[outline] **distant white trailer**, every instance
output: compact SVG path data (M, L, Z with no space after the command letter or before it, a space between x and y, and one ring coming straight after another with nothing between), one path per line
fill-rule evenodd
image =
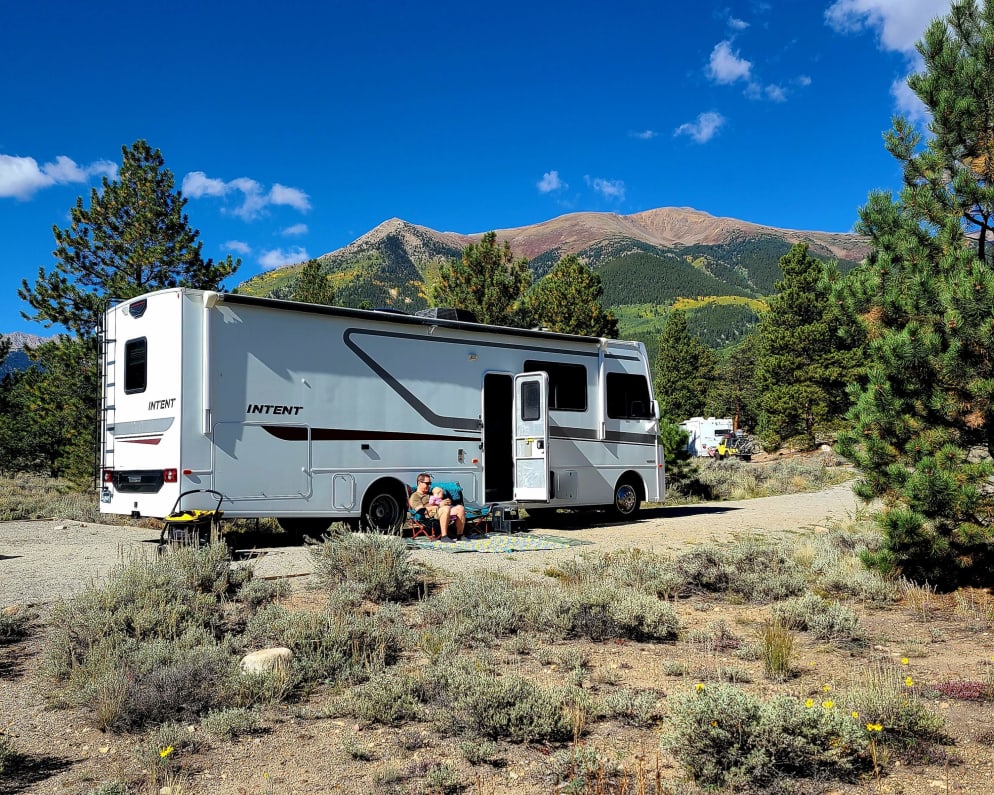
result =
M733 422L732 418L695 417L680 423L680 427L688 432L689 436L687 450L693 455L701 457L713 457L723 438L733 433Z
M642 501L661 501L664 496L664 458L658 443L658 408L654 400L646 353L643 344L376 311L356 310L178 288L151 293L116 305L104 315L101 512L137 516L166 517L181 493L197 489L220 491L226 517L275 517L290 532L320 533L336 520L359 522L371 530L397 530L406 516L406 486L425 470L440 480L459 481L468 500L476 503L515 502L534 511L556 507L609 506L622 517L636 513ZM192 495L182 508L214 508L217 502L210 494Z

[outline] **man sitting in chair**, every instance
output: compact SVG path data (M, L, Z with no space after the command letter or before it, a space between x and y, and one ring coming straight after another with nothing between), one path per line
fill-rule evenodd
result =
M417 512L423 510L426 517L437 520L440 526L441 536L440 541L450 543L456 540L448 536L448 528L450 520L454 520L457 539L462 541L466 519L464 505L452 505L451 499L447 498L443 499L439 505L430 504L432 477L427 473L422 473L417 476L417 488L411 495L409 502L411 509Z

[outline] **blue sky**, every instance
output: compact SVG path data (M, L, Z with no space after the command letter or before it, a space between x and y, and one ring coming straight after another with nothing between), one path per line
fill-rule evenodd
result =
M848 232L871 189L899 189L900 167L884 150L881 137L895 112L925 120L902 80L915 66L914 44L932 18L948 13L949 0L732 0L724 2L413 2L351 3L259 2L72 3L53 0L25 3L3 0L0 30L0 332L49 333L22 318L16 287L52 267L53 225L68 227L70 207L119 166L122 147L143 138L160 151L187 198L190 224L200 231L206 257L240 256L243 264L229 286L275 266L314 257L343 246L393 216L441 231L468 233L532 224L574 211L634 212L675 205L786 228Z

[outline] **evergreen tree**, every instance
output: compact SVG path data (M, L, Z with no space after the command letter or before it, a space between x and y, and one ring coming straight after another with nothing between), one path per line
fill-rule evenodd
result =
M514 259L508 242L498 245L495 232L487 232L478 244L471 244L464 249L461 260L441 264L435 277L427 286L427 297L432 306L452 306L472 311L479 322L493 325L520 326L526 325L526 318L521 306L521 300L531 281L531 276L526 259Z
M89 208L85 208L81 196L71 210L71 226L65 230L54 226L56 267L48 273L43 266L33 287L25 279L17 293L34 311L25 318L62 326L80 338L93 336L109 299L126 299L154 290L178 286L214 289L240 265L229 256L221 263L202 259L198 231L190 228L183 210L187 200L175 188L175 180L158 149L153 151L143 139L122 150L122 165L117 179L103 178L101 190L92 189Z
M873 560L914 579L948 587L967 581L994 584L994 312L994 274L990 244L994 214L994 2L956 1L947 17L932 22L918 48L925 68L907 82L931 113L930 136L924 141L907 120L897 118L886 138L887 149L904 167L904 185L898 197L872 192L856 229L872 239L869 262L854 272L849 296L864 320L871 339L869 377L851 414L855 428L840 439L839 450L858 465L863 475L856 492L862 497L884 499L880 520L886 536L886 549Z
M605 310L601 303L603 288L600 276L583 263L575 254L570 254L560 260L549 273L538 282L525 296L524 307L531 323L557 332L602 337L617 338L618 333L617 320L611 312Z
M717 376L718 362L717 354L688 333L686 314L681 310L673 310L668 317L660 337L654 376L654 383L662 417L676 424L692 417L702 415L708 390Z
M323 273L318 259L311 259L303 267L292 287L291 300L301 302L326 305L331 305L335 303L335 293L328 276Z
M734 418L737 428L753 430L757 427L759 408L759 397L755 382L758 334L754 332L749 334L738 344L726 350L718 368L718 375L708 392L705 413L709 416Z
M819 435L835 435L850 404L846 389L860 373L862 349L842 336L843 318L838 305L832 298L832 284L838 277L837 269L809 256L807 243L798 243L779 261L784 278L776 284L777 294L770 300L770 308L762 317L757 334L756 385L760 395L758 432L765 447L773 450L786 443L805 449L813 447Z
M230 257L219 263L203 259L197 230L191 229L183 209L187 200L176 190L173 174L165 168L162 154L142 140L122 149L122 165L117 179L103 178L101 190L91 190L89 207L84 207L81 196L71 210L70 228L52 228L56 242L54 269L48 272L42 267L33 287L25 279L17 293L34 310L24 318L65 327L72 334L38 350L35 355L44 357L44 366L32 378L27 404L51 417L38 417L38 445L53 447L42 456L50 468L80 479L91 470L96 459L99 395L97 372L98 352L97 334L101 316L111 299L127 299L148 291L177 286L214 289L241 264Z

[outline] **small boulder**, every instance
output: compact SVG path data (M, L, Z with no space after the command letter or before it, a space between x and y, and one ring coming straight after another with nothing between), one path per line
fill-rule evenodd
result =
M263 673L275 670L284 670L288 665L294 654L288 647L274 647L251 652L243 657L240 664L243 673Z

